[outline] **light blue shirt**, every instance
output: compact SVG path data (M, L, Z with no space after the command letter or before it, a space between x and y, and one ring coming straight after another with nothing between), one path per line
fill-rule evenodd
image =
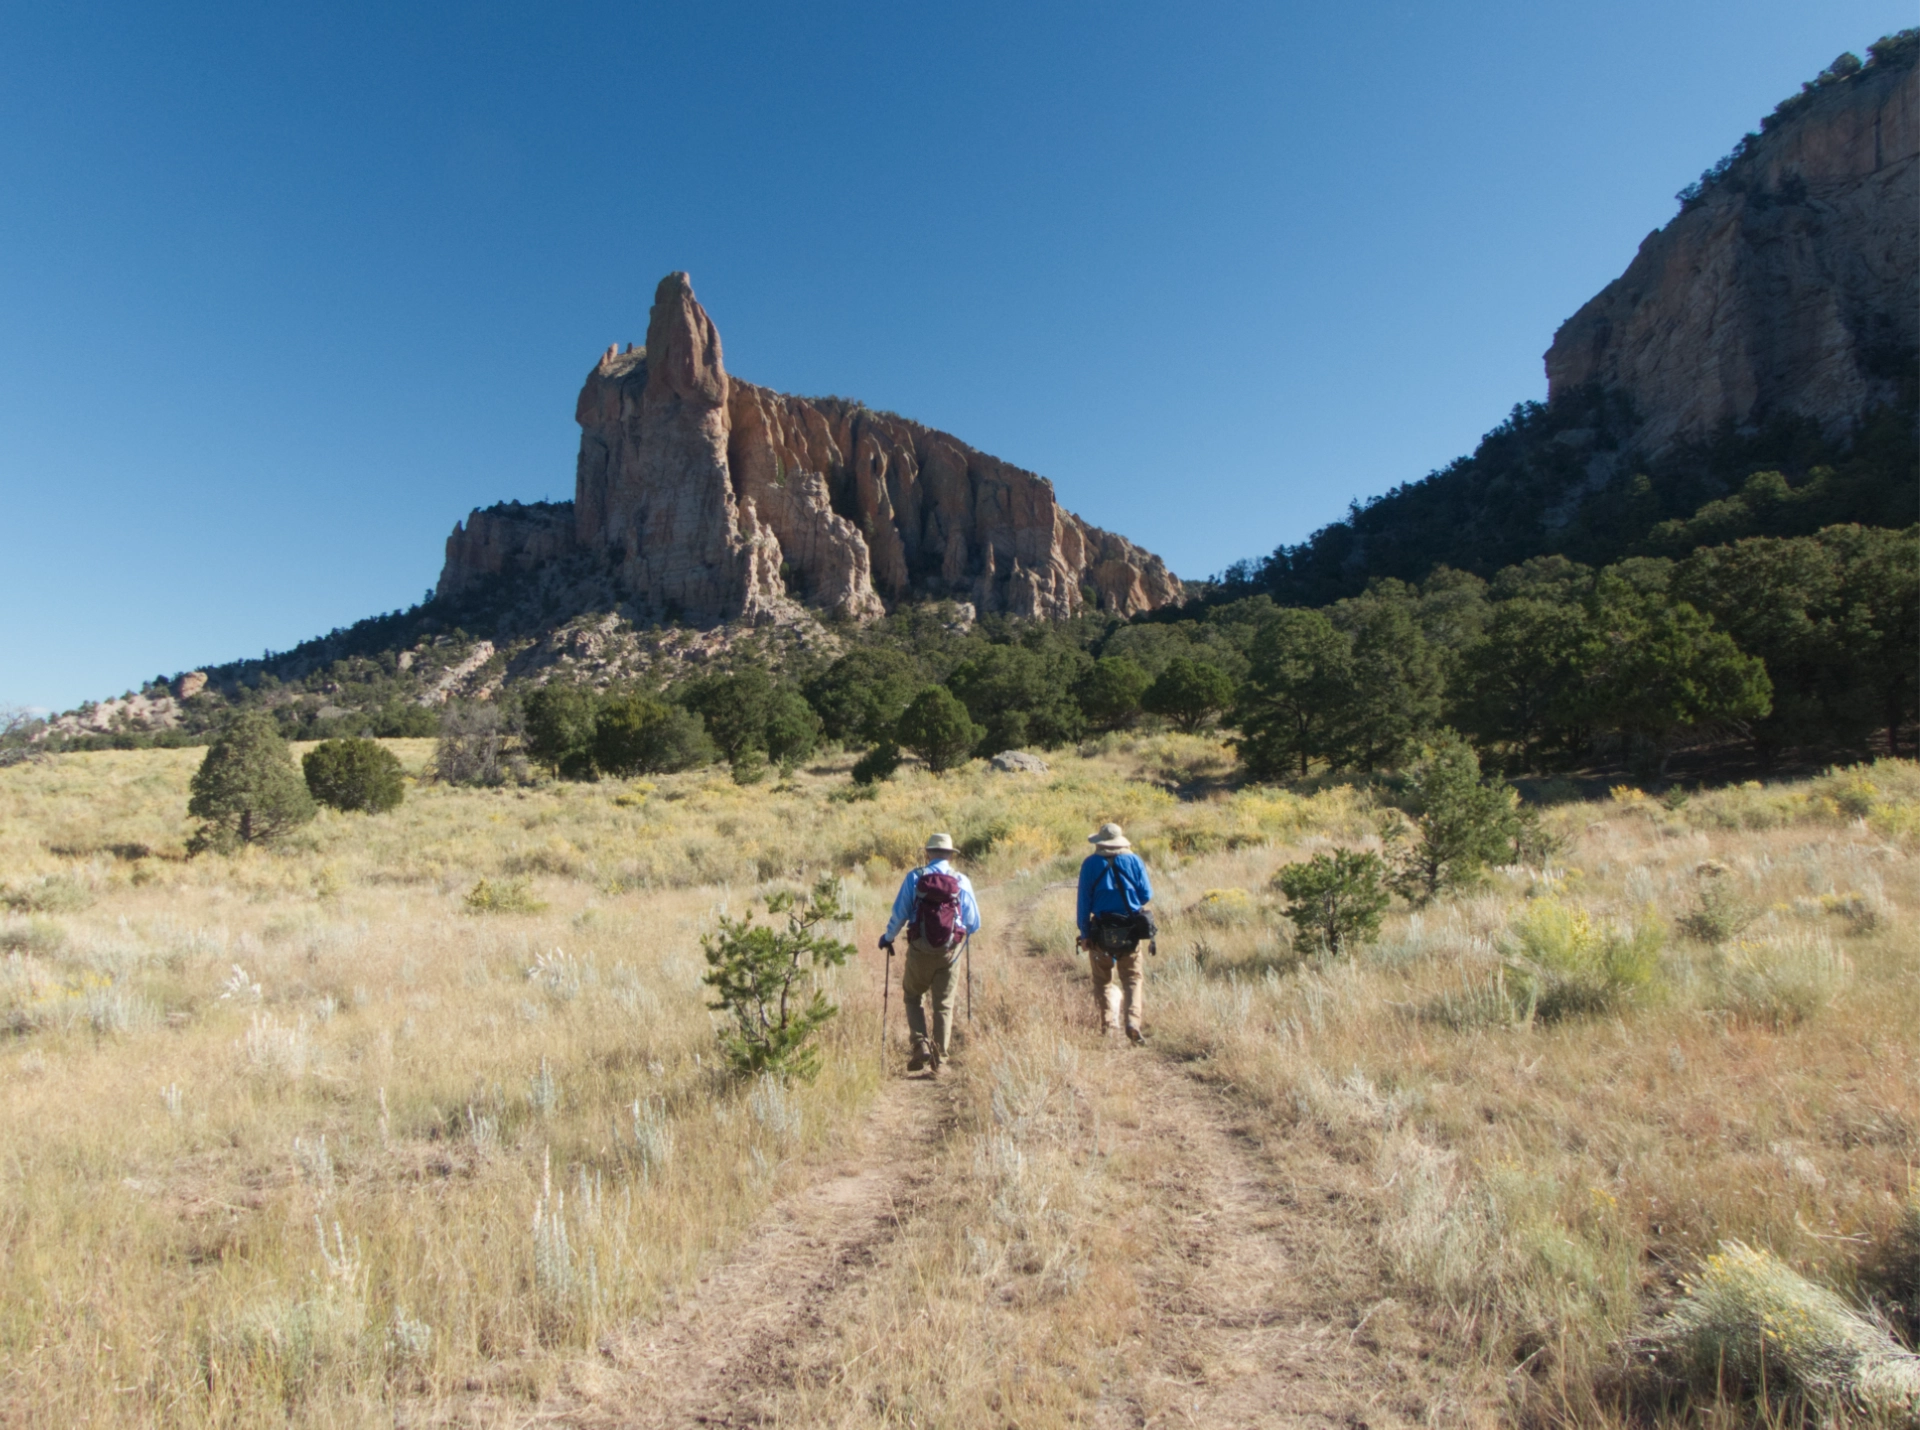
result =
M923 873L936 872L954 875L958 879L961 926L968 935L979 930L980 914L971 883L966 875L955 870L947 860L941 859L909 872L902 881L882 942L892 942L912 916L919 879Z
M1078 886L1077 924L1083 937L1087 934L1092 915L1099 913L1122 914L1136 913L1153 898L1152 889L1144 863L1130 852L1123 852L1112 858L1097 854L1087 857L1081 868Z

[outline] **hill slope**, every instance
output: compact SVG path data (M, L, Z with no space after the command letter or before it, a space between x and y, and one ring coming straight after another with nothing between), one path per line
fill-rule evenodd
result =
M1864 65L1845 55L1680 195L1682 212L1644 242L1628 270L1561 326L1547 355L1549 403L1524 403L1467 458L1351 509L1347 519L1228 573L1229 592L1264 589L1288 604L1318 605L1357 592L1377 576L1417 580L1441 563L1485 575L1536 555L1563 554L1592 564L1744 535L1800 535L1840 521L1905 527L1919 517L1914 429L1920 329L1913 288L1920 257L1920 29L1879 42ZM1743 494L1749 476L1770 469L1784 478Z

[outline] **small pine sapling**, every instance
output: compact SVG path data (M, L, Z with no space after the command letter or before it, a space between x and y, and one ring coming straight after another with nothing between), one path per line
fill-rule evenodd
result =
M1384 860L1372 852L1337 849L1282 868L1274 879L1289 901L1284 911L1299 932L1324 952L1335 955L1349 954L1374 940L1391 897L1386 888L1387 867Z
M731 1014L735 1025L721 1040L734 1069L741 1074L810 1078L819 1070L820 1053L813 1040L822 1026L838 1011L817 985L821 970L842 965L854 954L851 945L826 935L820 926L848 919L834 878L824 875L804 898L790 891L772 894L765 903L768 918L785 914L785 928L755 923L751 912L740 918L720 917L718 930L701 941L710 970L703 980L717 995L710 1007Z
M1395 886L1413 903L1424 904L1446 892L1469 888L1481 881L1488 866L1503 863L1514 856L1516 838L1521 832L1516 793L1503 779L1482 779L1477 755L1466 742L1450 732L1439 739L1414 780L1413 791L1417 811L1411 823L1419 842L1398 853Z

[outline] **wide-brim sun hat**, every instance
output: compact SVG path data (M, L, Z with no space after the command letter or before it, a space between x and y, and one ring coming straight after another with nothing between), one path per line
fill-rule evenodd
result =
M1116 823L1106 823L1087 839L1100 852L1122 852L1131 848L1130 842L1126 837L1120 825Z
M932 853L936 852L950 855L957 852L956 848L950 834L942 832L930 835L924 846L925 852Z

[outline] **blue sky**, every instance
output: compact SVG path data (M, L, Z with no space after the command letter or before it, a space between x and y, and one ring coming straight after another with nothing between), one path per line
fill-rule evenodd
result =
M96 4L0 6L0 702L62 708L199 664L257 653L417 600L437 575L445 533L471 506L571 495L578 383L607 342L641 341L654 282L684 268L719 326L732 372L788 391L844 394L915 417L1052 478L1067 506L1201 576L1305 535L1363 498L1461 455L1517 401L1545 396L1540 357L1558 324L1626 265L1640 240L1674 213L1672 194L1832 58L1912 21L1911 0L1622 0L1618 3L910 4Z

